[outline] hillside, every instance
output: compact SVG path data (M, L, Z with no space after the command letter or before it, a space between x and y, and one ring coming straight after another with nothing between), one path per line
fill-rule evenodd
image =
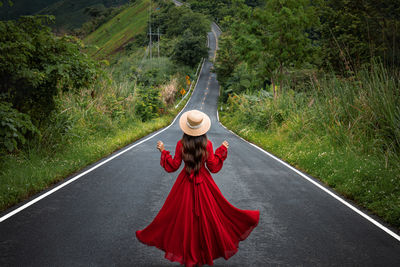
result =
M22 15L43 14L50 14L56 16L56 23L51 27L58 29L65 29L69 30L77 28L90 19L90 16L84 13L85 8L94 6L104 8L121 5L127 3L129 0L54 0L18 0L20 1L14 1L13 7L6 4L0 9L0 19L3 20L15 19Z
M21 0L17 1L13 1L13 5L11 6L9 5L7 1L2 1L3 5L0 9L0 20L5 20L14 19L20 16L21 15L29 15L34 14L42 9L55 3L59 1L57 0Z
M133 40L137 34L144 32L147 26L148 12L150 0L143 0L136 3L136 4L127 8L109 21L105 23L84 39L84 43L93 46L89 49L88 53L96 58L106 58L122 49L124 45Z

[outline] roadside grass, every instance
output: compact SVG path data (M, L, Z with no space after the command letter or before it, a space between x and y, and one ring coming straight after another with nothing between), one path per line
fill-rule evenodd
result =
M341 194L373 212L394 226L400 228L400 166L395 166L385 169L385 161L382 157L375 155L363 155L346 148L333 148L328 140L311 135L294 141L289 132L276 129L266 131L258 130L244 122L235 119L235 116L226 112L220 112L221 122L227 127L245 139L261 147L299 169L317 178Z
M71 140L55 153L48 154L44 151L33 149L27 152L16 155L9 155L5 157L1 163L0 184L0 210L4 210L21 201L60 181L67 176L98 160L148 134L169 124L174 116L172 113L148 122L134 121L125 124L107 133L99 133Z
M102 25L96 30L84 38L83 42L89 46L87 53L95 58L100 59L106 58L122 49L124 45L133 40L135 35L144 32L147 26L148 12L149 4L150 4L149 0L142 0L126 8L110 20Z
M90 56L99 59L109 59L101 61L105 73L87 88L72 92L61 92L55 99L57 109L52 112L40 127L40 134L31 139L19 150L9 153L0 151L0 212L62 180L73 173L148 134L168 125L183 107L190 97L181 102L177 108L173 107L181 98L180 89L187 86L185 76L188 75L194 82L196 78L195 69L178 64L166 56L150 59L146 59L147 49L132 41L137 34L143 34L146 30L149 0L141 0L123 10L88 36L84 41L88 45ZM160 45L161 53L167 51L176 40L166 38ZM130 41L130 46L124 46Z
M313 80L310 87L296 92L288 87L275 101L265 93L248 92L238 95L231 95L226 103L221 103L223 110L220 114L222 123L242 137L272 153L299 169L319 179L342 195L374 213L393 226L400 228L400 187L399 124L400 120L399 97L395 92L398 88L398 77L389 75L377 66L371 73L362 72L353 80L340 80L334 77L328 77L324 80Z
M194 70L183 67L175 67L176 72L171 75L162 69L156 71L157 76L163 76L157 80L158 84L150 90L159 90L162 101L167 101L164 110L158 110L155 118L143 122L135 111L135 105L138 100L138 86L133 83L126 72L126 68L116 65L109 69L110 77L99 82L92 88L88 88L77 93L70 92L61 94L57 96L58 110L53 114L49 114L52 118L48 127L42 130L41 140L29 141L27 149L2 156L0 162L0 211L4 210L64 179L64 178L101 159L115 151L161 128L168 126L190 98L188 96L177 108L173 107L180 98L175 94L185 81L185 74L195 78ZM165 91L169 94L167 99L163 99ZM154 60L153 65L157 63L158 60ZM175 99L171 103L171 97ZM113 75L118 77L112 79ZM176 96L171 96L171 92Z

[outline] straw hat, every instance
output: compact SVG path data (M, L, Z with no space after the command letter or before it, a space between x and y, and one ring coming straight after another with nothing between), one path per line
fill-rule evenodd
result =
M179 121L180 127L185 134L192 136L199 136L204 134L210 129L211 123L210 118L204 113L200 111L196 110L191 110L182 114Z

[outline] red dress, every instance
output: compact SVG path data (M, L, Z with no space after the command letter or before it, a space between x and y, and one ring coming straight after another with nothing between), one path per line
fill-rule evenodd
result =
M221 169L227 156L227 150L222 144L214 153L212 144L209 140L207 145L208 157L197 175L189 175L183 167L163 206L155 218L145 229L136 231L136 236L143 243L164 250L166 259L190 266L207 264L213 266L213 259L223 257L227 260L237 252L239 241L245 240L259 221L259 210L240 210L229 203L222 194L212 178L209 171L216 173ZM180 167L182 159L182 143L178 141L174 157L170 156L170 151L164 150L161 155L161 164L167 172L174 172Z

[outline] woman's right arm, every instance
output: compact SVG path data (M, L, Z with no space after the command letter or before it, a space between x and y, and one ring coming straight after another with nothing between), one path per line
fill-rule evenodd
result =
M182 146L179 140L176 146L176 147L176 148L174 157L171 156L169 151L164 149L162 149L161 154L161 158L160 163L163 168L168 172L172 172L176 171L180 166L182 161L181 148Z

